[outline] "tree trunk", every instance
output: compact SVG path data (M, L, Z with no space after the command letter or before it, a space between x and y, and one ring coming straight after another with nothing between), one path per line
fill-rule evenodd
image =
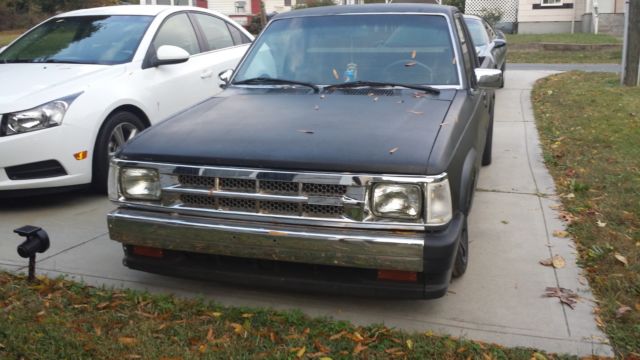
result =
M627 46L625 64L625 69L623 69L623 84L627 86L638 86L640 59L640 0L629 0L628 8L629 14L628 13L627 34Z

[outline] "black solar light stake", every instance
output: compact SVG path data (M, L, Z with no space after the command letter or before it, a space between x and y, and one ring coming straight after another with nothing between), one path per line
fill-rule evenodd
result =
M39 227L28 225L24 226L14 230L14 232L23 237L27 237L25 241L16 248L19 255L24 258L29 258L28 279L31 282L35 280L35 275L36 253L43 253L49 248L50 244L48 235L44 230Z

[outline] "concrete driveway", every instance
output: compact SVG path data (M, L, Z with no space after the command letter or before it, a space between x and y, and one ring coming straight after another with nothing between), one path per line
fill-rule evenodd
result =
M130 270L121 265L122 251L119 244L108 239L105 214L114 207L104 198L85 194L67 194L20 201L2 201L0 208L0 267L15 271L24 271L26 262L17 256L15 250L20 238L11 232L16 227L30 223L45 228L51 236L53 246L39 261L38 270L51 276L63 274L90 284L143 289L188 296L201 295L227 305L262 306L284 309L298 308L310 315L326 315L360 324L381 323L406 330L423 332L428 331L513 346L537 347L548 351L582 355L613 355L605 337L596 325L592 313L594 303L588 286L575 263L575 251L571 239L553 237L553 231L564 228L551 206L556 204L553 182L543 164L529 98L534 80L552 73L541 71L508 71L506 88L498 91L494 135L493 164L482 169L470 223L470 263L466 275L452 283L448 294L440 299L428 301L383 301L372 299L310 295L248 288L164 277ZM572 289L582 296L575 310L560 304L558 298L543 298L544 288L557 286ZM567 263L566 268L556 269L540 265L538 261L556 254L563 256Z

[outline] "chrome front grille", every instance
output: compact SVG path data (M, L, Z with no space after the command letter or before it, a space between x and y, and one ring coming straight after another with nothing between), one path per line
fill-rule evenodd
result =
M346 218L354 220L353 215L363 211L352 211L356 208L363 208L365 203L357 201L357 205L352 204L355 200L347 197L349 187L344 185L316 183L295 181L262 180L254 179L189 175L178 175L178 185L174 188L180 190L179 200L182 207L212 210L226 212L235 212L285 216L336 219ZM346 210L343 203L345 199L352 200L349 216L345 215ZM364 195L363 188L353 186L350 188L361 188L356 193Z

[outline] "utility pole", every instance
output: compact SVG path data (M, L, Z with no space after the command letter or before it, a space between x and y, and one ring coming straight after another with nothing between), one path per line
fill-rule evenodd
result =
M625 34L623 56L623 61L622 84L628 86L640 86L640 0L626 0L625 23Z

